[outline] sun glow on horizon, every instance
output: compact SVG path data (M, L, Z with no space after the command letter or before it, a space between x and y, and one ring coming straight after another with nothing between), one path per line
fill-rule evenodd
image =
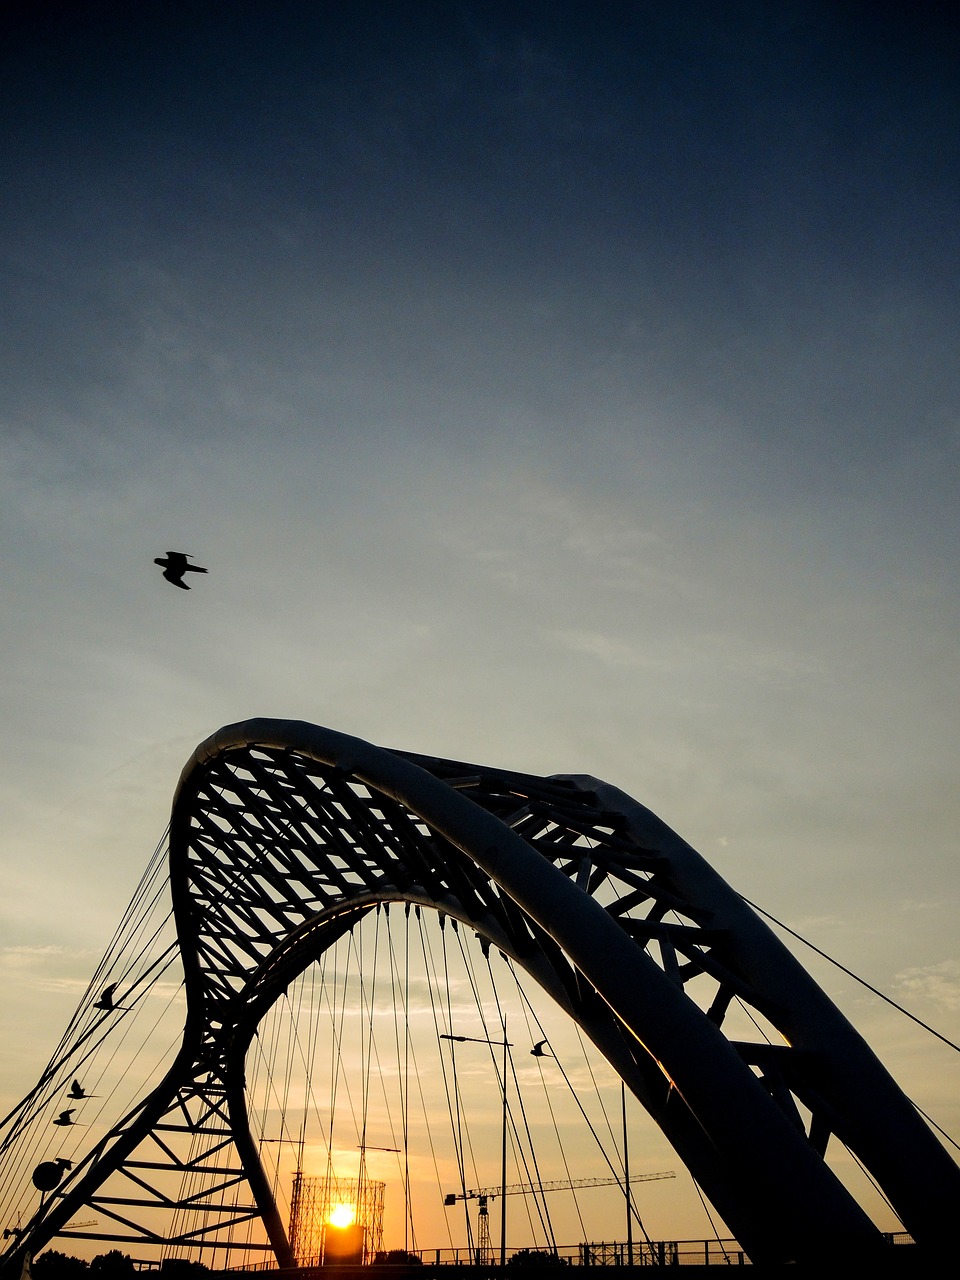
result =
M342 1203L333 1206L330 1210L326 1221L331 1225L341 1229L352 1225L356 1220L356 1207L351 1204Z

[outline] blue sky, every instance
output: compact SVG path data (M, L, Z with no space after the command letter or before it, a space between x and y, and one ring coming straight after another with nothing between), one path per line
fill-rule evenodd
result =
M1 812L4 868L0 1092L14 1100L31 1084L162 831L180 768L196 744L221 725L256 715L301 717L387 745L541 773L593 772L638 797L700 849L732 884L954 1037L960 1035L957 851L958 600L958 21L947 6L884 4L164 4L10 7L0 69L0 267L4 300L0 354L0 521L4 543ZM909 1090L951 1131L960 1130L957 1066L828 971L816 970ZM189 595L170 589L150 562L169 548L191 552L211 570Z

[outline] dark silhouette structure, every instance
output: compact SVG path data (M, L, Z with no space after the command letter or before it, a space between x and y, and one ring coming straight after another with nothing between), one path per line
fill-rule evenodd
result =
M154 563L163 567L163 577L172 584L185 590L190 590L189 585L183 581L184 575L189 572L200 573L208 573L206 568L188 563L192 557L188 554L172 551L168 551L165 558L155 558Z
M856 1031L768 927L697 853L648 809L607 783L586 775L540 777L382 748L302 721L254 720L224 728L198 747L180 777L171 818L168 870L189 1009L181 1047L165 1077L65 1176L56 1196L41 1205L7 1256L12 1266L62 1231L82 1208L117 1228L94 1238L214 1249L224 1262L252 1219L260 1219L280 1266L292 1266L294 1254L247 1118L244 1059L261 1021L294 980L367 914L394 902L441 910L522 967L584 1030L659 1125L754 1263L810 1262L825 1256L880 1257L887 1246L876 1226L823 1159L833 1134L868 1168L914 1239L933 1256L951 1246L960 1170ZM775 1030L769 1040L740 1040L727 1013L737 1004ZM113 983L95 1002L101 1021L113 1010Z

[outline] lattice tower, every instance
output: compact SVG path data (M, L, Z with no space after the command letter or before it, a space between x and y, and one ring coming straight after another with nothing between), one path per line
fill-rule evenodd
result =
M322 1266L326 1251L324 1246L331 1215L337 1206L348 1205L353 1207L356 1225L362 1229L362 1262L369 1263L382 1249L385 1182L355 1177L338 1177L333 1175L305 1176L299 1172L294 1175L289 1225L290 1244L298 1266Z

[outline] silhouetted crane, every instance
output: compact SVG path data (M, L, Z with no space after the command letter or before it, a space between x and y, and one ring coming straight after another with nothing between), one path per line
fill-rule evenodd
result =
M537 1194L541 1192L605 1186L623 1186L624 1178L606 1177L514 1184L492 1187L469 1189L464 1192L447 1194L444 1199L444 1206L454 1205L457 1201L479 1198L494 1199L498 1196L508 1194ZM666 1171L633 1175L629 1179L629 1183L676 1178L676 1172Z

